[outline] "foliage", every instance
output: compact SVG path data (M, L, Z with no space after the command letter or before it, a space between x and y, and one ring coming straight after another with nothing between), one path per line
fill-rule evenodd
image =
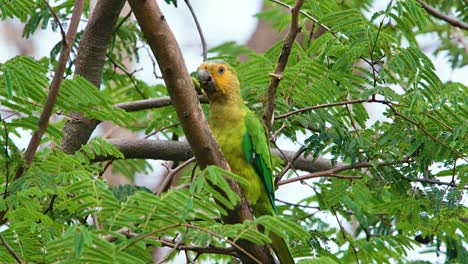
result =
M364 263L408 262L411 251L422 245L425 251L445 255L447 263L461 263L467 259L466 241L468 234L465 184L468 184L466 157L468 118L467 84L441 80L429 56L421 50L420 36L431 36L440 42L434 53L446 56L454 70L467 65L467 54L453 38L457 31L454 27L430 16L415 0L394 1L383 10L374 12L371 7L376 1L320 1L305 1L302 11L316 18L331 30L325 32L305 16L300 16L304 33L294 45L277 93L275 112L276 119L272 133L297 143L299 134L305 134L305 153L315 158L325 156L334 163L371 164L364 169L360 167L327 176L356 177L352 179L325 177L302 184L308 191L306 197L297 203L279 203L279 216L263 216L248 222L231 225L225 224L220 219L241 200L229 187L226 177L241 181L240 177L213 167L194 173L183 171L180 185L190 183L190 187L173 189L161 195L156 195L146 188L132 186L110 187L101 177L106 163L92 162L96 156L118 158L112 169L132 179L137 173L150 173L153 167L146 161L126 160L119 150L99 136L91 140L72 156L54 146L63 138L63 117L72 118L73 111L100 121L108 120L121 127L147 135L157 132L167 139L184 136L173 107L128 113L112 106L116 103L167 96L167 89L163 84L151 85L119 70L127 57L138 64L144 39L135 22L124 18L120 19L108 51L108 60L104 68L102 88L98 90L84 78L71 76L75 55L69 61L67 74L54 109L57 117L50 123L32 164L22 178L13 180L17 168L22 165L23 151L15 139L38 129L38 116L44 104L60 47L59 42L50 57L37 59L20 55L0 64L0 151L1 211L5 211L9 225L2 227L1 237L26 262L51 263L145 263L151 261L151 253L155 246L214 248L232 248L240 238L262 245L270 242L268 232L275 232L289 241L294 256L301 258L299 263L345 263L357 261ZM282 47L282 40L261 55L231 41L209 50L214 58L224 58L238 71L243 97L258 115L262 115L266 91ZM25 25L24 36L29 38L40 28L59 29L44 1L20 0L1 0L0 5L1 19L16 18ZM257 16L270 21L279 31L287 29L291 17L281 6L270 3L270 8ZM433 1L426 2L443 13L452 13L465 22L468 14L464 1ZM61 21L69 21L74 1L58 1L53 9ZM231 255L203 254L201 260L231 261ZM15 262L12 255L2 244L0 262ZM378 109L386 117L375 121L370 115ZM178 5L176 0L165 0L166 4ZM239 61L236 56L247 55L246 61ZM316 213L329 215L327 219L316 217ZM301 113L282 116L293 110ZM440 181L449 181L449 185L436 184ZM176 257L176 250L170 253L169 258ZM303 110L314 105L314 110ZM285 177L296 177L292 172ZM199 257L192 252L189 257Z

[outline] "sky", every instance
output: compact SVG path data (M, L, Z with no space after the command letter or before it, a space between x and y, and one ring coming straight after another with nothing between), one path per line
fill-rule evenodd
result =
M254 16L261 9L262 1L242 0L233 1L205 0L201 1L191 1L204 33L209 48L213 47L228 41L234 41L240 44L245 44L254 30L257 20ZM177 8L160 0L158 2L181 47L189 72L193 72L202 61L200 39L192 18L184 2L179 0ZM452 80L468 84L468 67L456 70L451 69L447 60L441 52L437 57L431 54L437 45L435 36L426 35L417 39L427 47L434 47L426 50L427 54L434 63L438 75L442 81ZM35 58L47 56L51 49L61 38L60 33L48 31L38 32L33 38L36 48ZM311 189L297 182L280 188L277 192L277 198L294 203L300 201ZM149 83L156 83L152 71L151 62L146 51L142 50L140 56L143 69L137 73L137 77ZM19 51L4 38L2 33L2 23L0 23L0 62L4 62L10 58L16 56ZM158 169L154 175L142 175L136 179L136 183L142 185L154 185L158 180L154 176L162 173ZM420 255L416 249L411 254L411 258L429 260L435 263L443 263L444 258L439 258L434 254ZM368 106L371 118L370 123L383 118L382 114L384 110L383 106ZM290 150L296 150L301 146L283 138L278 141L279 148ZM28 134L24 133L21 138L14 139L18 146L25 148L29 140ZM314 216L321 217L331 223L336 223L336 219L327 213L319 213ZM378 1L372 10L382 10L387 5L388 1ZM307 139L307 134L298 134L299 142ZM185 263L185 257L175 259L174 263ZM154 166L161 162L153 161Z

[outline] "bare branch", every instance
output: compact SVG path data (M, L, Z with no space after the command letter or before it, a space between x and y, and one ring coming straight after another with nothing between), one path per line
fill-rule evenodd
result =
M300 11L300 13L312 21L316 24L318 24L320 27L329 32L335 37L337 38L338 37L336 33L332 32L330 28L327 26L319 22L317 18L314 17L303 11ZM276 0L269 0L273 2L289 9L293 9L291 8L293 7L283 2Z
M454 179L450 182L443 182L435 179L421 178L413 179L406 177L404 178L409 181L413 181L423 183L433 184L438 185L444 185L449 187L453 187L455 188L459 187L459 184L455 183ZM468 189L468 185L466 183L463 187L464 189Z
M115 68L119 69L126 75L128 76L134 87L137 92L142 98L147 99L147 96L140 90L136 81L134 77L134 74L138 71L129 72L125 67L121 65L117 62L108 54L106 54L106 56L113 65L114 66L114 70L115 72Z
M131 8L130 10L127 14L117 25L113 31L113 34L119 30L120 28L125 22L126 21L129 19L132 13L132 12Z
M419 2L423 8L430 14L435 17L445 21L454 26L460 28L467 30L468 30L468 24L455 18L456 17L451 17L445 14L444 14L430 6L428 4L421 0L417 0L418 4Z
M170 186L173 181L174 174L175 175L181 171L193 162L196 160L194 159L196 158L192 157L181 164L174 169L169 172L164 179L164 181L159 185L158 190L156 193L158 195L169 190Z
M332 168L328 170L316 172L301 176L287 179L281 181L277 184L282 185L287 184L292 182L301 181L308 179L323 177L347 178L350 176L343 177L342 175L337 175L338 172L349 170L364 168L370 168L375 166L368 162L359 162L361 163L343 165L341 166ZM404 163L410 162L410 158L405 158L401 160L394 162L382 162L377 165L380 166L386 166ZM358 178L362 178L354 175L351 179Z
M19 167L14 178L15 180L19 178L23 175L24 169L30 165L42 138L49 123L49 119L52 114L54 105L55 105L63 78L67 63L77 31L84 5L84 0L77 0L74 7L69 28L66 36L66 40L62 48L54 75L49 88L49 93L42 112L39 118L38 126L38 130L35 131L29 143L24 155L25 165Z
M57 15L47 0L44 0L44 2L51 13L55 21L58 25L59 26L62 37L62 42L64 46L67 45L67 39L66 34L63 28L62 24L59 19Z
M111 144L122 152L126 159L154 159L180 161L185 161L193 157L193 155L189 145L185 142L160 140L140 139L118 138L116 139L108 139L107 142ZM281 158L286 162L293 161L292 165L295 169L311 172L315 172L327 170L337 167L345 166L341 163L334 164L330 160L320 157L314 160L311 156L306 157L302 154L296 158L297 152L282 150L283 156L278 149L272 149L273 154ZM93 161L96 162L116 159L113 157L96 156Z
M282 50L275 69L273 74L271 74L271 80L267 92L267 97L263 117L264 122L268 131L270 131L273 123L273 115L275 103L276 93L277 88L283 76L284 71L293 45L296 37L299 32L300 32L301 28L298 23L300 9L304 1L302 0L297 0L294 7L290 9L291 11L291 21L289 30L283 44Z
M4 141L5 165L5 186L4 191L3 198L5 201L8 195L8 191L10 176L10 164L11 160L10 157L9 142L10 140L9 135L9 131L7 125L7 124L0 114L0 122L1 120L5 136L4 134Z
M217 247L212 245L208 245L207 247L203 247L194 245L178 244L172 242L172 241L165 239L160 239L162 238L156 239L157 238L154 239L158 241L165 246L173 248L179 250L184 250L193 251L200 254L207 254L205 253L228 255L238 257L238 255L236 252L235 248L232 247L224 248Z
M160 233L167 230L179 227L184 227L198 230L208 234L214 237L225 241L237 250L241 252L247 256L256 263L262 264L256 257L252 255L243 248L240 245L233 241L209 230L193 224L187 224L180 223L176 224L173 224L150 232L145 234L135 236L135 238L128 244L124 246L121 250L125 250L131 247L138 242L146 238L149 238L156 234Z
M431 138L435 142L443 146L451 152L458 157L464 159L466 162L466 155L449 146L448 144L440 140L433 135L421 124L404 115L395 108L395 104L389 101L376 99L373 95L371 99L360 99L344 101L337 102L319 105L312 106L292 111L278 116L274 119L279 119L286 118L292 115L318 109L339 106L345 106L354 104L367 103L377 103L385 105L390 108L390 109L396 117L399 117L411 124L415 126L425 134Z
M343 236L343 238L349 242L350 246L352 249L353 250L356 261L357 264L359 264L358 252L352 242L348 237L340 220L339 220L335 210L333 208L332 210L334 215L340 228L340 230Z
M7 242L4 238L0 232L0 239L2 243L10 254L11 255L15 258L17 262L21 264L25 263L13 249Z
M200 25L196 15L191 4L190 4L189 0L185 0L185 2L187 6L188 7L196 25L201 41L202 47L203 62L207 60L207 45L203 34L202 29Z
M353 100L343 101L325 104L317 105L303 108L292 111L275 117L275 120L286 118L292 115L306 112L318 109L331 107L338 106L348 105L368 102L371 100L365 99L356 99L358 100Z
M128 112L132 112L137 111L151 109L164 107L172 105L171 99L168 95L167 97L163 97L134 101L115 104L114 107L123 109L124 110ZM198 98L200 103L208 103L208 98L204 95L199 95Z
M287 163L285 167L283 169L280 174L275 177L275 186L278 187L278 182L281 181L282 177L286 174L293 165L294 162L299 159L306 149L305 147L301 147L294 155L294 157L290 160L288 159L287 158L286 155L281 155L286 159L287 159ZM284 154L284 153L285 152L281 153Z

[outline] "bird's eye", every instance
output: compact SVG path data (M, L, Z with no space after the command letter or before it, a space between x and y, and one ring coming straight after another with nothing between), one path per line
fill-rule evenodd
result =
M219 74L223 74L225 72L225 68L222 66L221 65L218 69L218 72Z

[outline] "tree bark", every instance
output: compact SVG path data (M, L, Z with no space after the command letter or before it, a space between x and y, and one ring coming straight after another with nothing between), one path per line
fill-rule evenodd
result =
M108 139L107 142L111 144L122 152L126 159L153 159L177 161L184 161L189 159L194 156L189 146L186 142L163 140L137 139L128 139L117 138L113 139ZM313 157L301 155L295 160L294 159L292 168L313 173L327 170L343 166L346 164L338 163L334 164L329 159L321 158L313 159ZM296 153L295 151L272 149L272 153L287 162L293 159ZM96 162L105 161L114 159L114 157L96 156L93 161Z
M126 0L99 0L85 29L80 42L78 50L78 54L75 67L75 74L85 78L97 87L99 87L102 79L102 73L107 51L107 47L110 42L115 25L125 1ZM91 120L78 113L71 113L72 118L68 119L63 129L64 135L62 142L62 149L68 153L73 153L80 149L81 146L86 143L100 121L95 120Z

